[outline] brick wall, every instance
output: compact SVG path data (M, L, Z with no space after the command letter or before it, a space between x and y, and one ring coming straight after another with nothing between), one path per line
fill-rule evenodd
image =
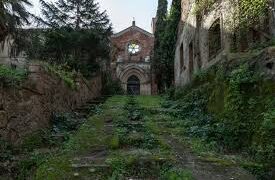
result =
M147 56L151 56L151 54L153 50L154 43L154 39L153 35L148 36L148 35L139 31L134 27L130 28L127 32L123 33L123 35L115 37L112 37L113 53L114 53L112 59L113 62L116 62L119 56L124 62L126 61L130 61L134 62L143 61ZM130 42L134 42L140 45L141 47L141 51L136 55L130 56L130 55L127 50L127 46Z

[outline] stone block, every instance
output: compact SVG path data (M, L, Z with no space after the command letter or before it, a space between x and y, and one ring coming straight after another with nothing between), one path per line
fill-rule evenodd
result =
M37 64L31 64L30 66L29 64L29 69L28 69L30 73L35 73L40 72L42 68L41 65Z
M275 46L274 46L267 48L267 52L270 57L275 57Z

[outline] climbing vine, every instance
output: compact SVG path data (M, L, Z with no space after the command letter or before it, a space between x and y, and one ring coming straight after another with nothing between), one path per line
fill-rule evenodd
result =
M269 0L230 0L230 2L235 8L233 13L233 17L234 23L237 23L242 26L245 26L253 24L258 21L259 21L260 18L265 16L267 12ZM193 13L195 14L199 14L206 13L214 8L214 4L218 1L216 0L198 0L193 8ZM238 27L238 25L235 24L235 27Z

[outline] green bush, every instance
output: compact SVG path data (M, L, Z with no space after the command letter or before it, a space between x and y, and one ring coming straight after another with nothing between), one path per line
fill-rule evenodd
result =
M77 88L76 87L75 79L76 73L71 71L66 65L56 65L47 63L43 63L44 66L49 72L53 73L63 80L64 82L69 88L73 89Z
M112 74L103 73L102 76L103 81L102 94L105 95L121 95L125 94L124 90L123 90L119 81L118 80L114 80L112 76L110 75Z
M4 65L0 65L0 79L3 84L7 86L15 86L20 84L27 76L27 71L23 69L14 69L10 67Z
M22 143L21 148L24 150L31 152L35 150L40 148L47 147L52 144L52 140L50 131L48 130L41 130L34 132L25 137Z

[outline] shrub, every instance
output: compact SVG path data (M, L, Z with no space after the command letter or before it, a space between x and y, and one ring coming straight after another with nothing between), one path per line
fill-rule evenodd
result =
M0 65L0 79L3 84L7 86L15 86L20 84L27 76L27 71L23 69L14 69L10 67L4 65Z
M103 74L103 83L102 94L105 95L121 95L125 94L125 93L121 86L119 81L118 80L114 80L110 74L104 73Z
M47 63L43 63L43 65L47 71L48 71L55 74L56 75L61 79L62 79L67 86L72 89L75 89L76 87L75 79L76 73L72 71L65 65L56 65Z

